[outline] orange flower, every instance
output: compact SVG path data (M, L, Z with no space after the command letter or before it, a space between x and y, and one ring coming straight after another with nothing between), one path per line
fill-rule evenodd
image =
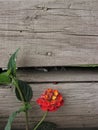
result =
M37 99L37 102L40 106L42 110L47 111L55 111L64 104L64 101L62 95L57 91L59 90L49 89L51 88L48 89L42 94L40 98Z

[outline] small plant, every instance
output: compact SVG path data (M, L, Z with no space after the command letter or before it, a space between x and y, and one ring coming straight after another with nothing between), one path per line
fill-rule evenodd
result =
M7 123L4 130L11 130L11 127L13 122L15 118L19 113L24 112L26 121L26 130L29 130L28 112L31 108L32 110L31 100L33 97L33 92L31 86L24 81L18 79L16 74L17 74L16 60L17 54L19 50L18 48L15 53L10 57L7 67L7 71L0 74L0 84L8 85L12 85L14 87L16 96L18 100L20 100L22 102L22 106L18 110L14 112L10 115ZM64 101L62 96L58 91L53 89L49 88L35 101L40 105L40 107L45 113L42 118L32 129L33 130L54 130L55 127L56 129L56 124L55 124L51 122L46 122L44 121L46 116L48 112L52 112L57 110L63 105Z

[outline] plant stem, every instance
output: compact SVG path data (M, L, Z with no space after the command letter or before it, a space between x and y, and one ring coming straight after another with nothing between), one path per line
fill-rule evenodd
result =
M25 102L22 94L20 89L19 88L17 81L12 77L13 81L13 83L17 89L21 98L21 101L22 99L24 106L25 104Z
M17 89L21 98L22 102L23 100L23 104L26 108L26 106L23 95L22 96L21 90L20 90L17 82L13 76L11 77L13 81L13 83ZM26 109L25 113L26 125L26 130L29 130L28 117L28 111Z
M37 129L44 120L46 118L48 111L46 111L43 116L41 120L39 122L35 127L34 130L38 130Z
M25 111L26 123L26 130L29 130L28 118L28 111Z

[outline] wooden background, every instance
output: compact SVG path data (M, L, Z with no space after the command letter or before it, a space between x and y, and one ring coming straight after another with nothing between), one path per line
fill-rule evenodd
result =
M94 68L92 69L81 69L77 68L75 69L71 68L64 71L52 71L48 72L38 71L33 71L32 67L51 66L76 66L88 64L98 64L98 0L27 0L0 0L0 60L0 68L4 69L7 65L8 59L13 52L18 48L20 48L17 61L18 67L30 67L30 69L24 69L18 71L18 76L22 79L27 81L31 85L34 92L34 98L32 99L33 109L30 114L30 127L33 123L33 117L36 122L41 118L42 114L39 109L35 102L36 99L40 94L45 89L49 87L56 88L63 94L65 101L64 106L58 111L54 113L49 113L47 120L52 121L58 124L58 128L75 127L98 127L98 70ZM5 86L0 86L0 130L3 129L7 121L7 119L10 113L15 110L21 105L20 102L15 99L12 88ZM18 116L13 124L13 128L24 128L24 120L23 115ZM58 82L58 84L53 84L54 82ZM38 113L38 115L35 114Z
M97 52L98 44L98 7L98 0L27 0L0 0L0 59L2 59L2 62L0 62L0 66L3 67L5 66L10 55L14 52L16 48L20 48L20 52L18 60L19 66L57 66L68 65L91 64L98 64L98 50Z

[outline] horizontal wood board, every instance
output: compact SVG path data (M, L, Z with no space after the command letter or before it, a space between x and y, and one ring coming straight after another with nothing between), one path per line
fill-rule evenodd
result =
M32 88L34 92L34 97L32 100L32 109L30 112L29 117L30 115L29 121L30 119L30 126L32 126L32 124L40 119L43 113L39 108L35 101L46 88L51 88L58 89L62 94L64 98L65 102L63 107L58 110L58 111L53 113L49 113L47 119L45 120L51 121L57 123L59 128L76 127L98 127L98 83L60 83L55 85L51 83L45 84L31 84ZM4 128L5 125L7 121L7 118L11 112L17 110L20 105L21 105L19 101L15 98L15 96L13 92L14 90L11 88L2 86L2 88L0 88L0 129ZM19 128L17 129L24 128L25 119L23 114L22 114L18 116L17 117L13 124L13 128Z
M58 128L54 130L97 130L98 128L92 127L94 128ZM19 129L15 129L13 130L17 130Z
M17 49L15 48L20 48L18 59L18 66L24 67L37 66L64 66L69 65L92 64L98 64L98 50L97 52L98 44L98 1L96 0L32 0L27 1L25 0L0 0L0 59L2 59L2 62L0 62L0 67L6 67L8 60L9 56Z

